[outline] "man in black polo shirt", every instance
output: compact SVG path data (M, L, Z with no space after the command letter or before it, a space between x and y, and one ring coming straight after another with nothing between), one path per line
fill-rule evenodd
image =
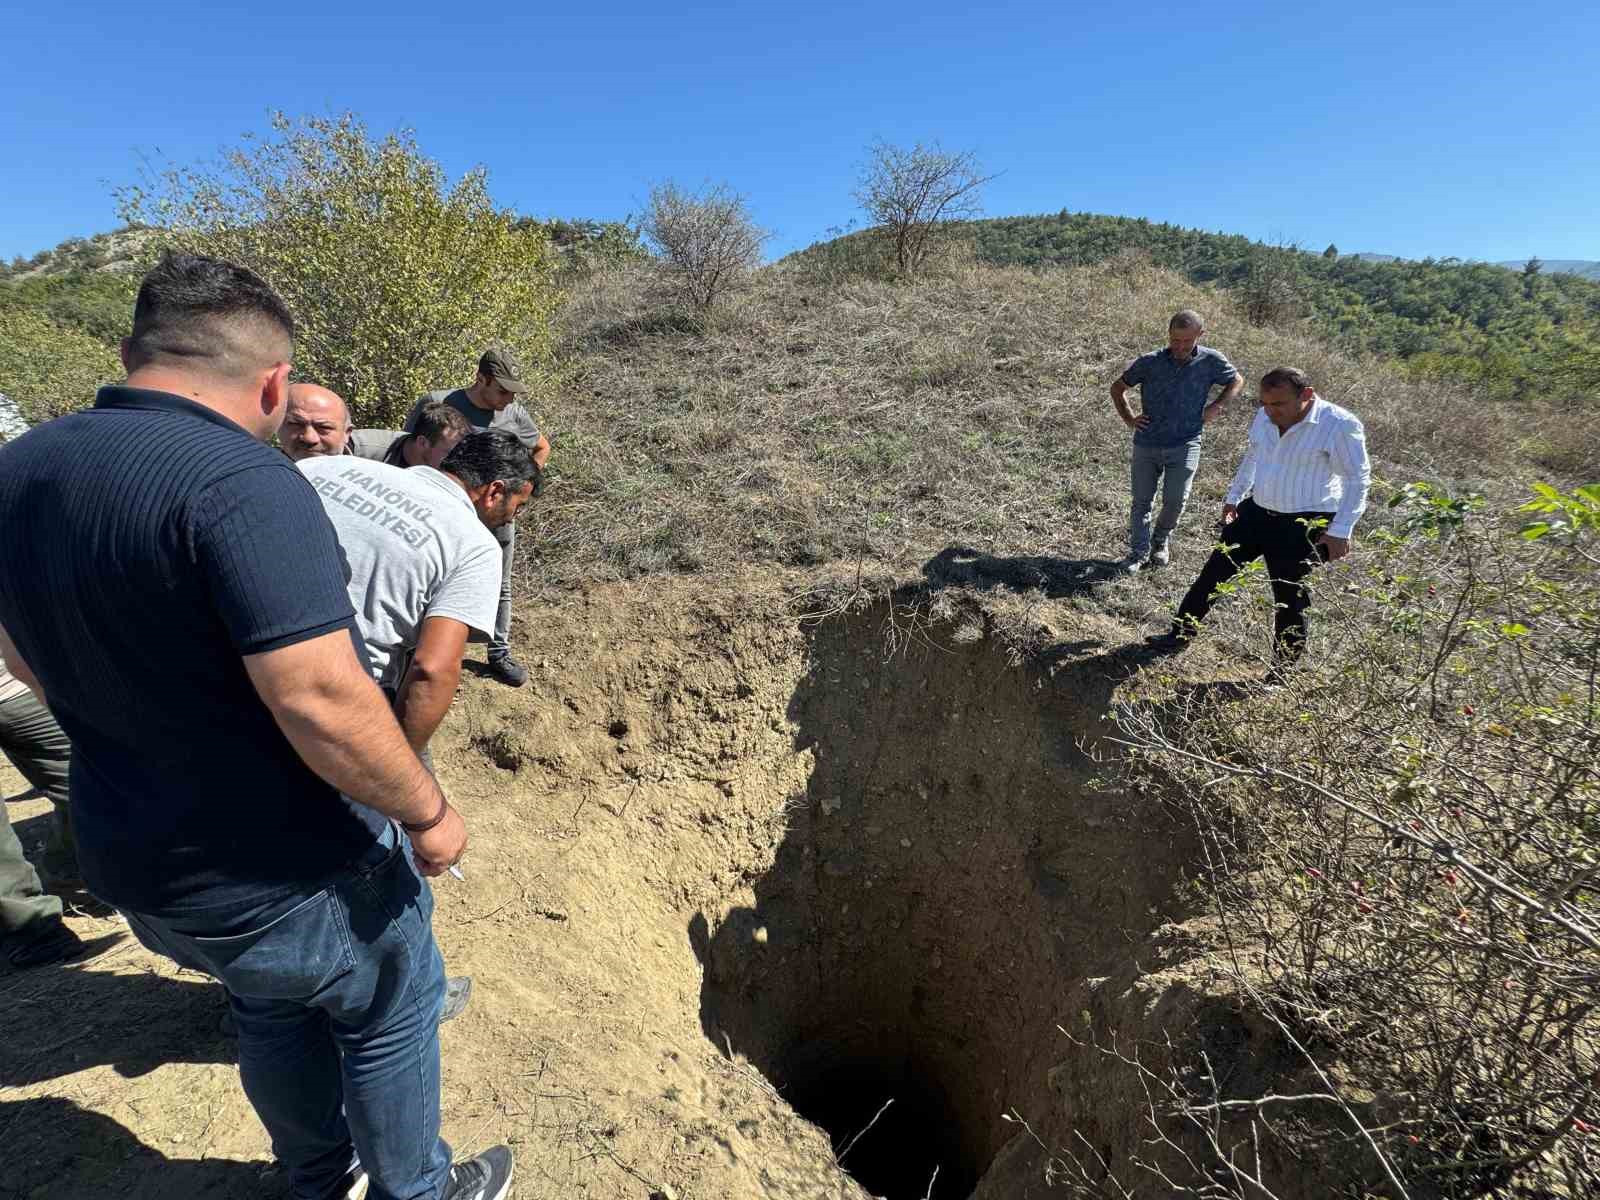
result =
M529 392L518 365L507 351L493 347L481 355L476 378L469 388L431 392L419 398L405 422L405 432L416 432L421 414L430 404L445 403L458 410L474 429L493 429L509 431L517 437L541 472L549 458L550 444L519 400ZM495 679L514 688L524 685L528 671L511 655L509 637L511 619L512 567L515 549L515 523L510 523L493 531L502 549L502 570L500 603L487 657L489 671Z
M439 875L463 853L466 828L411 749L366 669L335 536L308 480L266 443L284 417L294 324L281 300L253 273L213 259L170 254L143 280L123 353L128 385L102 389L92 410L52 421L0 449L0 655L48 705L73 743L70 797L82 871L90 890L122 910L143 943L223 982L238 1027L241 1079L299 1199L322 1200L370 1191L379 1200L500 1200L509 1188L510 1154L503 1146L453 1167L439 1132L438 1018L444 994L443 964L431 932L432 894L418 874Z

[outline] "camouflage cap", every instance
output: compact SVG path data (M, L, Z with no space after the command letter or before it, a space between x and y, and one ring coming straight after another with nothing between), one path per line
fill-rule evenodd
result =
M504 388L518 395L527 394L528 386L522 381L520 369L510 354L503 349L491 348L484 353L479 360L478 369L480 373L489 375Z

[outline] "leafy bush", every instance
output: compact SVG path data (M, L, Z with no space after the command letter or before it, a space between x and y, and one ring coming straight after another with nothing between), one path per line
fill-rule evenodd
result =
M255 269L279 290L302 326L295 362L298 376L329 386L349 400L357 423L396 426L420 391L469 382L479 353L492 343L513 349L534 385L549 384L552 351L550 321L560 299L548 234L492 204L481 168L448 187L442 167L422 154L409 130L374 140L356 117L291 119L275 115L271 136L230 151L215 167L175 168L119 193L124 218L153 226L149 252L176 246L229 259Z
M1368 537L1364 555L1319 584L1321 663L1287 690L1265 694L1248 687L1193 688L1164 703L1129 703L1118 716L1135 780L1159 779L1204 838L1207 886L1239 989L1251 995L1301 1061L1300 1095L1263 1097L1183 1056L1163 1071L1148 1070L1155 1124L1181 1145L1203 1130L1195 1180L1166 1194L1268 1196L1293 1179L1240 1179L1215 1187L1220 1159L1260 1164L1264 1144L1350 1165L1374 1192L1434 1196L1600 1194L1600 1160L1589 1147L1600 1126L1600 520L1600 484L1565 493L1544 485L1519 513L1495 514L1479 501L1415 483L1392 494L1393 525Z
M0 304L0 392L12 397L30 425L90 404L99 386L123 379L123 371L117 352L107 344L77 329L57 323L41 312L21 305Z

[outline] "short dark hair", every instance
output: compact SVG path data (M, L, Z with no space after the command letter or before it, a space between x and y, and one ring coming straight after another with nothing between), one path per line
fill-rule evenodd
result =
M1262 378L1260 384L1261 390L1291 387L1297 394L1312 385L1308 376L1302 369L1290 367L1281 367L1270 370Z
M1199 313L1191 309L1185 309L1179 311L1172 316L1169 322L1169 330L1177 329L1190 330L1204 330L1204 321Z
M168 251L143 279L135 303L132 332L128 344L130 369L161 362L234 379L292 357L296 326L288 307L267 282L245 267L207 256Z
M419 436L432 443L448 430L455 430L464 436L471 432L472 427L463 414L454 406L443 401L433 401L421 406L410 436Z
M495 481L502 481L510 491L520 491L523 484L532 482L536 494L541 490L542 472L532 459L528 450L516 436L504 430L481 430L470 433L458 442L440 464L440 470L454 476L470 487L479 487Z

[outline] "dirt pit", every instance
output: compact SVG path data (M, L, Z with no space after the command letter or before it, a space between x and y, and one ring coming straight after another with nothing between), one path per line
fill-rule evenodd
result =
M1005 1117L1048 1108L1047 1073L1065 1049L1052 1021L1065 995L1089 976L1106 974L1154 929L1178 915L1173 900L1187 847L1155 802L1105 789L1082 745L1095 736L1111 683L1017 666L987 640L951 641L947 631L896 632L887 607L817 629L809 644L809 669L794 692L788 713L812 768L771 865L753 881L751 902L725 910L708 940L701 1018L708 1037L755 1064L801 1114L826 1129L846 1169L870 1191L888 1197L965 1198L1017 1127Z
M518 1154L517 1197L968 1197L1045 1195L1046 1144L1076 1126L1114 1162L1139 1138L1135 1087L1063 1036L1082 1019L1150 1032L1193 1012L1172 972L1190 954L1175 931L1189 844L1154 798L1120 793L1104 784L1093 749L1121 670L1114 627L1019 661L972 616L939 624L889 605L806 625L772 583L695 581L606 587L559 607L520 614L531 684L517 692L471 677L434 746L441 777L473 831L463 882L438 881L436 931L451 972L475 976L473 1006L443 1031L445 1135L462 1154L505 1140ZM0 1049L0 1133L9 1148L0 1197L275 1196L286 1190L238 1084L231 1042L217 1031L221 994L207 981L146 953L112 919L77 916L73 926L104 943L96 957L70 967L0 976L9 1027ZM10 805L25 842L42 837L45 805L35 798Z

